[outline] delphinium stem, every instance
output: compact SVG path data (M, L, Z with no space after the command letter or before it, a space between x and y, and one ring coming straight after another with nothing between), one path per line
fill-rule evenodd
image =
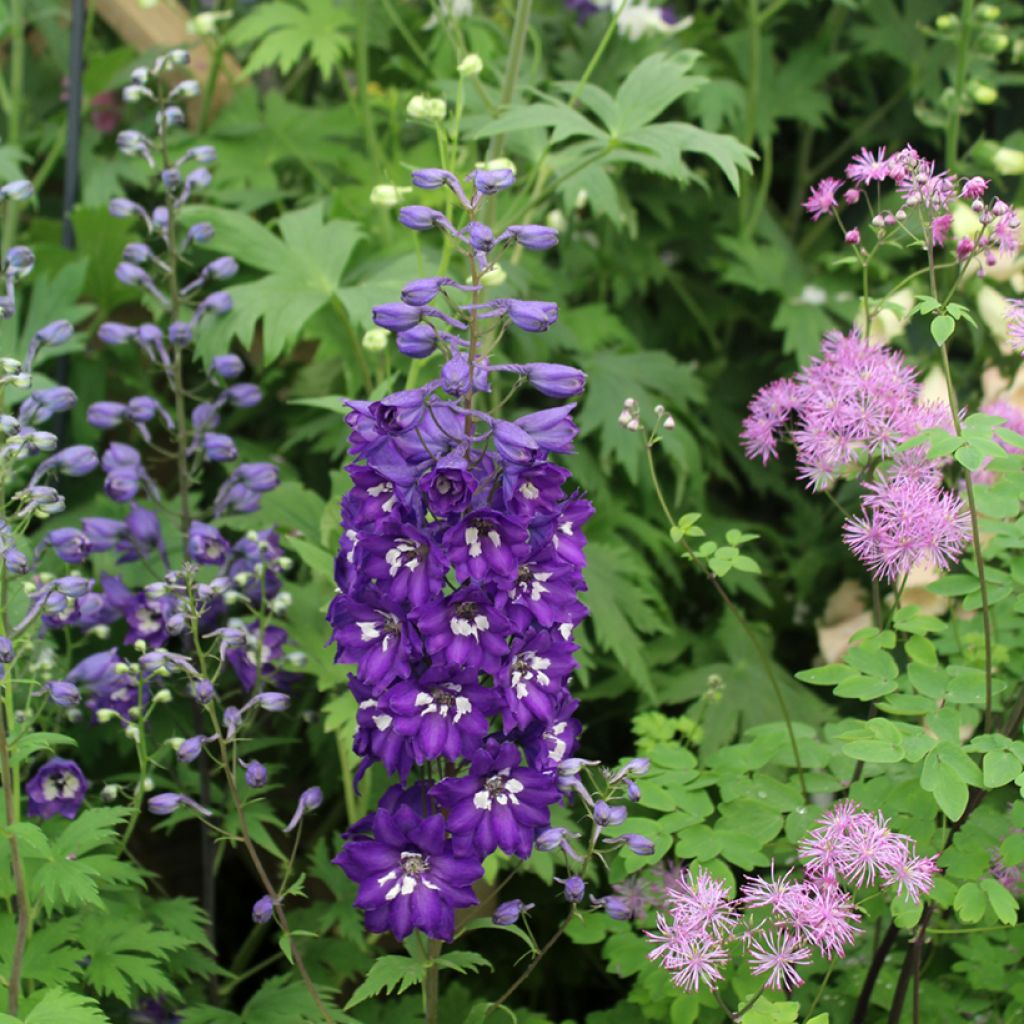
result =
M254 869L265 893L271 898L274 917L287 941L292 960L306 989L326 1024L335 1024L334 1019L324 1003L310 975L291 931L278 889L271 880L249 831L242 800L235 777L234 762L222 733L217 715L211 703L207 708L211 721L229 794L237 817L242 840ZM196 652L200 672L204 678L208 678L205 652L199 630L199 614L190 577L187 584L191 633Z
M10 758L10 730L14 724L13 682L16 666L16 659L6 666L7 676L4 682L3 706L0 710L0 782L3 788L5 821L8 831L8 841L15 884L16 931L7 982L7 1013L14 1017L17 1013L21 986L21 977L25 951L30 933L32 910L28 895L24 868L16 833L13 828L20 819L20 785L17 768ZM6 567L0 569L0 618L3 624L3 635L9 638L10 624L8 610L8 577Z
M756 635L717 577L704 565L682 535L679 540L686 553L713 587L728 610L734 617L753 647L772 688L786 727L803 801L809 802L809 794L806 785L803 768L793 724L780 686L768 656ZM660 507L670 527L674 528L676 524L660 484L653 456L653 444L648 440L645 444L648 467Z

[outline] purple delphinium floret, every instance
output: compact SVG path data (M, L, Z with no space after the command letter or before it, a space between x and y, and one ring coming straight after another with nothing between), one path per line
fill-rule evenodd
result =
M444 819L439 813L423 817L404 804L392 813L381 806L372 817L371 836L351 839L334 860L360 887L354 906L365 911L366 926L372 931L391 931L400 942L416 928L432 938L449 941L454 937L454 909L470 906L478 902L471 887L484 873L477 858L455 856L450 841L445 838L446 828Z
M521 753L514 744L491 741L472 757L467 775L443 780L431 789L431 795L448 810L447 823L452 834L456 852L465 855L473 854L482 860L496 848L524 859L529 856L537 832L549 824L549 805L557 801L556 785L552 775L521 766Z
M31 815L45 819L60 815L70 820L77 816L84 802L89 783L78 764L72 760L54 757L43 764L25 784L27 799L27 811Z

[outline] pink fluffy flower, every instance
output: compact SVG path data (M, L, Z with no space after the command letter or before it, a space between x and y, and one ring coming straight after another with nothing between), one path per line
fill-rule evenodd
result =
M875 578L893 581L922 565L945 570L958 559L970 538L970 521L963 499L940 485L933 477L898 470L866 485L867 495L863 500L863 513L846 521L843 527L844 541Z
M811 959L811 951L800 943L794 935L785 933L769 933L752 942L748 953L752 975L767 975L765 985L769 990L790 990L803 985L803 979L798 972L797 967L809 963Z
M886 156L886 147L879 147L877 154L866 148L862 148L859 154L853 158L846 168L846 176L861 185L882 181L890 176L890 164Z
M816 221L832 210L838 207L837 193L843 184L841 180L830 177L826 177L813 186L807 200L802 204L811 216L812 220Z
M933 219L931 223L930 229L932 245L939 248L943 247L952 226L953 218L952 214L944 214Z

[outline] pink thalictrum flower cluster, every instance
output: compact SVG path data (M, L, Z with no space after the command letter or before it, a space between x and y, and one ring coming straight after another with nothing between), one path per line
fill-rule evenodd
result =
M899 445L927 428L952 426L948 410L942 403L918 401L920 386L915 372L899 353L883 345L871 346L855 330L847 335L831 331L823 340L822 355L792 377L780 379L762 388L751 401L740 438L747 455L765 462L778 456L778 441L787 434L796 449L797 475L814 491L826 490L842 477L857 477L874 471L883 460L889 468L866 485L861 514L848 520L844 527L845 542L875 577L894 580L920 564L944 568L956 560L969 538L969 520L961 498L944 487L938 464L923 457L919 449L897 452Z
M1012 348L1024 355L1024 300L1016 299L1008 300L1007 333L1009 343Z
M876 152L863 148L846 166L846 179L826 177L813 186L803 205L814 222L827 215L835 216L849 244L861 245L863 228L849 227L843 222L843 211L864 202L870 224L880 241L890 235L902 243L914 238L933 250L945 247L955 222L950 208L958 199L969 205L979 221L973 232L956 237L956 258L962 262L977 255L979 273L994 265L1000 255L1013 255L1020 248L1020 219L1015 209L997 196L988 196L990 182L980 176L960 177L947 170L937 170L935 163L923 157L910 145L887 157L885 146ZM896 191L891 201L883 196L882 184L889 181Z
M745 959L752 974L761 977L767 989L791 991L804 983L799 970L811 962L815 954L828 959L845 956L860 932L860 912L851 890L877 884L911 902L919 902L930 890L937 869L935 857L918 857L914 839L891 830L883 815L869 813L851 801L843 801L822 817L797 848L802 867L776 877L774 864L768 877L746 876L737 898L730 897L728 887L701 868L690 868L667 887L664 910L656 916L657 928L646 933L654 945L648 956L671 973L674 984L690 992L717 988L736 952Z

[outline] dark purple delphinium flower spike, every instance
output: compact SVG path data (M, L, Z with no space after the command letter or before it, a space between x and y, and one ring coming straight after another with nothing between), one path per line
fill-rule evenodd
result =
M454 909L474 905L477 901L471 886L484 874L478 859L457 857L445 835L445 822L440 814L423 817L403 804L393 813L381 807L373 816L370 836L351 839L335 860L360 887L354 906L365 911L366 926L372 931L391 931L400 942L416 928L432 938L449 941L454 937Z
M89 783L77 763L71 760L55 757L42 765L24 786L28 798L27 807L28 814L46 819L59 815L69 819L75 819L84 802Z
M334 569L339 592L328 609L339 662L356 666L348 681L358 705L354 749L361 758L360 775L376 760L404 781L420 767L444 758L447 776L430 790L422 780L382 802L376 814L358 825L337 861L361 886L357 905L366 910L367 926L403 937L416 927L437 938L451 935L454 908L474 901L467 887L481 873L481 861L497 848L524 859L549 821L549 807L563 798L556 769L573 755L580 729L567 683L575 667L573 629L583 616L583 525L593 510L587 501L566 493L569 473L549 461L554 454L570 452L575 434L571 405L530 412L511 422L486 412L492 373L513 373L543 394L561 398L579 394L586 377L573 367L542 363L492 366L477 340L483 319L498 318L497 337L509 322L535 334L557 320L556 304L518 298L457 306L458 319L430 305L450 287L473 291L502 245L518 241L524 248L545 249L558 240L553 230L517 224L496 238L490 226L477 219L483 199L515 183L511 170L474 171L465 179L475 191L465 198L446 171L425 170L414 179L425 188L450 188L467 218L458 231L439 212L422 206L404 207L398 219L415 230L440 227L468 261L475 275L465 287L441 276L409 282L399 301L374 308L375 323L397 332L397 349L417 359L441 351L437 380L375 401L349 400L351 488L342 500L342 536ZM454 895L430 875L439 855L462 864ZM624 811L608 808L603 820L618 823ZM567 857L579 857L564 838Z

